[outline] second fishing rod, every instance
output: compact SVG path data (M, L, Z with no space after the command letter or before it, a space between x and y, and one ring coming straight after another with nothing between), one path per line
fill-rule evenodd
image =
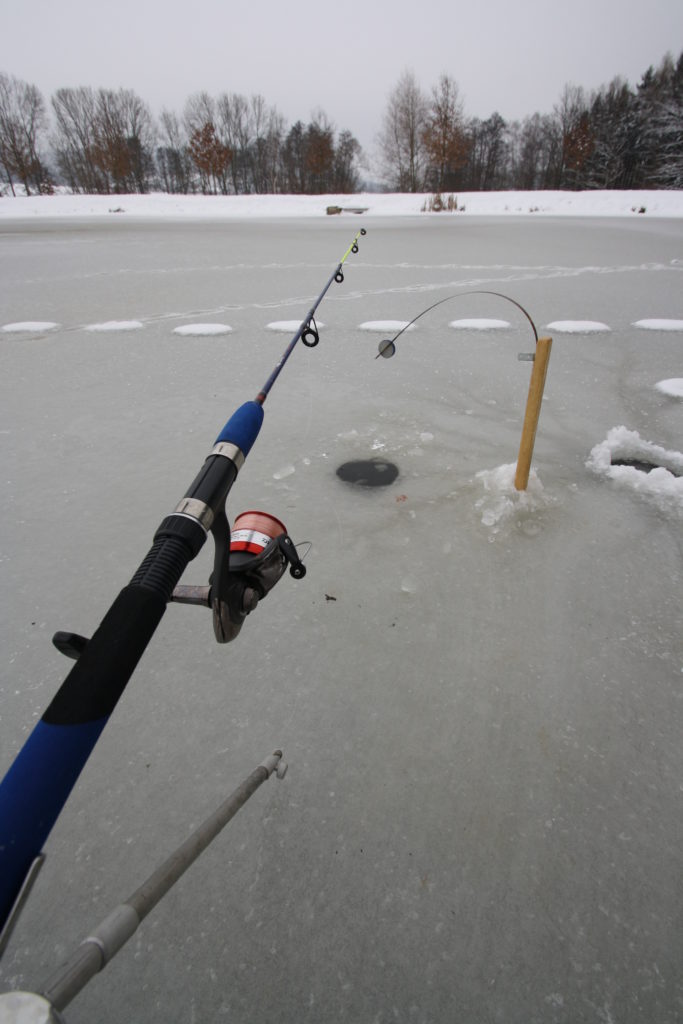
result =
M280 579L289 564L291 576L299 580L306 572L283 523L266 513L245 513L234 522L240 529L231 531L225 504L237 476L259 434L264 418L263 403L300 338L308 347L318 343L315 312L333 282L343 282L343 265L350 254L358 251L358 238L366 233L363 228L355 236L256 399L243 403L229 418L194 481L154 534L152 546L127 586L119 594L90 639L73 632L56 632L53 640L58 649L76 662L0 783L0 956L44 859L43 846L101 734L171 601L203 605L212 609L215 638L222 643L236 638L245 620ZM178 585L187 564L199 554L210 533L214 541L214 565L208 587L187 587Z

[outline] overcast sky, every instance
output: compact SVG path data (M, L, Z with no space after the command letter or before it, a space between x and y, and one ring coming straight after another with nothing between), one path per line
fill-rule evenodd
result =
M58 86L85 86L134 89L157 114L165 106L180 113L188 96L198 91L260 93L289 121L308 120L313 110L321 107L338 129L350 129L368 151L373 149L388 94L404 69L411 69L426 92L445 71L458 81L467 116L487 117L496 109L506 120L551 110L567 82L592 89L621 74L634 86L650 64L657 65L667 51L677 57L683 48L683 1L653 0L636 4L627 0L574 0L558 3L541 0L470 0L466 5L449 0L418 0L411 4L391 4L386 0L294 0L260 3L230 0L119 0L106 6L87 0L4 0L0 31L0 70L37 85L47 100Z

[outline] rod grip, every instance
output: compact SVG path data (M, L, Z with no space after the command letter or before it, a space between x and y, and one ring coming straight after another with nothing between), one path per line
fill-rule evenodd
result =
M248 455L259 433L264 417L263 406L256 401L252 400L244 403L234 412L216 439L216 443L226 442L232 444L239 448L245 457Z

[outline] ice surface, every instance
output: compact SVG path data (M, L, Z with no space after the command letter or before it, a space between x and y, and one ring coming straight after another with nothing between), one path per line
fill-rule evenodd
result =
M510 216L365 216L368 233L320 310L328 327L315 350L298 346L266 401L264 425L229 495L228 514L259 508L280 518L307 555L305 580L284 576L228 646L215 644L209 610L171 604L46 845L47 861L0 968L2 988L38 988L73 948L273 749L283 748L290 772L264 785L111 963L66 1010L68 1023L277 1021L281 1024L441 1021L565 1024L576 1021L679 1024L682 989L680 798L683 763L681 518L674 491L665 505L585 463L617 423L671 457L681 452L683 404L660 395L653 384L681 375L680 334L647 334L631 325L654 310L682 316L681 220L646 216L550 218L511 215L521 197L509 196ZM3 320L58 320L64 328L0 344L0 515L3 600L0 605L0 772L5 769L71 666L49 643L58 628L90 635L149 549L155 531L199 472L223 423L264 383L284 344L263 329L268 320L303 318L357 229L357 218L208 219L195 224L98 215L62 225L56 220L3 221L0 245ZM453 334L446 306L426 314L390 360L375 359L378 340L356 328L363 321L408 322L435 299L478 286L508 293L544 325L561 317L609 323L610 334L555 339L527 492L511 487L531 368L516 358L531 334L522 314L508 310L509 330ZM338 466L375 457L399 469L390 487L364 488L337 477ZM228 344L177 337L179 324L228 321L235 327ZM113 317L143 321L144 332L85 334L80 327ZM462 316L488 319L500 311L499 300L478 294L460 299ZM206 585L214 564L211 537L182 582Z

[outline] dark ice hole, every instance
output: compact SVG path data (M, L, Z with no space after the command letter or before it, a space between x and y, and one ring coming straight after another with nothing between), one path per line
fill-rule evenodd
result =
M646 461L634 459L629 459L611 458L611 464L617 466L622 466L634 468L642 472L649 473L652 469L663 468L657 464ZM675 476L681 475L669 467L664 467Z
M356 460L345 463L339 466L336 471L338 477L343 481L360 485L366 487L376 487L387 486L394 482L398 476L399 470L395 464L379 459L371 459L367 460Z

